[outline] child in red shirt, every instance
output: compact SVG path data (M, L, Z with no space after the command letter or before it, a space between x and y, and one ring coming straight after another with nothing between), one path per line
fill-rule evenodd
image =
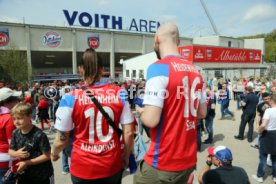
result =
M39 102L37 108L37 114L40 121L42 131L43 129L44 131L44 122L48 125L49 129L51 129L51 125L49 120L49 116L48 112L49 108L49 104L46 98L42 95L39 98Z

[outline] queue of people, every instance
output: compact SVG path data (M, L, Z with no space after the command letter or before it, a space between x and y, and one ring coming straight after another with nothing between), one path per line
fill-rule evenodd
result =
M78 184L89 183L120 184L123 176L123 170L129 167L132 163L130 159L134 151L134 137L136 125L132 110L135 110L147 132L150 142L148 150L144 158L139 164L136 175L136 184L167 183L191 183L197 163L197 152L201 143L201 133L198 137L198 121L201 120L209 136L202 143L214 144L214 133L213 128L216 104L220 104L221 114L221 120L225 120L227 114L235 121L234 113L229 110L229 106L233 89L229 88L230 80L220 84L218 94L213 89L213 81L204 82L200 72L191 62L180 56L178 51L179 39L178 27L171 23L164 23L158 29L154 38L154 47L158 60L149 66L146 81L142 81L137 85L129 81L121 86L109 83L102 78L103 65L101 59L95 50L90 48L83 53L78 67L80 75L84 82L63 92L58 89L58 84L51 84L52 88L42 87L36 84L30 93L25 93L24 103L17 98L23 94L4 87L0 89L0 183L9 169L18 174L16 183L21 184L54 184L54 170L52 161L57 161L62 153L62 161L66 161L66 157L70 157L70 167L67 160L62 167L65 174L70 172L72 184ZM256 175L252 176L256 181L263 182L265 162L270 153L272 162L272 180L276 183L276 146L267 146L276 144L276 119L275 115L276 99L276 84L267 82L265 86L271 91L262 93L262 86L258 95L254 94L254 81L242 81L245 86L245 92L240 104L243 110L240 126L239 133L235 138L244 140L244 130L247 123L249 124L248 142L253 142L253 124L257 109L259 141L258 139L260 161ZM230 148L223 146L209 147L205 168L200 171L198 179L199 183L233 183L246 184L250 183L248 176L244 169L233 165L233 156ZM52 129L51 119L53 119L56 133L52 148L44 131L44 121ZM41 123L41 130L33 122L37 115ZM144 91L142 96L137 88ZM135 96L139 98L139 102L135 100ZM213 164L216 168L210 169Z

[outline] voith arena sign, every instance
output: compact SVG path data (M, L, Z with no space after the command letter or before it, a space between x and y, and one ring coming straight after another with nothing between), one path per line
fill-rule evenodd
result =
M70 26L76 26L91 27L108 29L125 30L141 32L155 33L160 24L158 21L139 19L138 20L133 18L131 19L130 24L126 25L125 26L124 18L120 16L116 16L101 14L94 14L87 12L83 12L73 11L63 10L63 12L67 21Z

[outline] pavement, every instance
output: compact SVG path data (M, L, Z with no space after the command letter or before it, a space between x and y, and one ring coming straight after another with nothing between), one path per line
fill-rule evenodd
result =
M197 170L195 174L194 184L198 183L197 179L197 175L205 165L207 154L207 147L212 146L225 145L231 149L233 156L233 165L241 167L245 169L252 184L259 183L253 180L251 175L256 173L259 161L258 154L258 149L252 148L250 145L256 141L257 134L256 131L256 125L254 128L254 139L252 143L248 143L246 138L242 141L234 139L234 135L237 135L239 127L241 116L242 110L236 110L236 101L232 100L230 104L229 110L235 113L236 121L228 120L218 120L220 117L220 105L217 104L216 111L216 116L214 122L214 143L207 145L202 144L202 150L198 154ZM55 184L71 184L70 173L64 176L62 173L61 159L57 160L59 161L53 162L55 177ZM134 175L131 175L126 172L125 171L122 182L124 184L134 184ZM266 172L264 179L264 184L272 184L271 167L267 167ZM45 132L48 136L51 143L52 144L54 138L54 134L49 134L49 130L45 130ZM143 136L145 141L149 140L144 134ZM206 139L207 135L203 135L202 140ZM248 125L246 128L245 134L246 136L248 129Z

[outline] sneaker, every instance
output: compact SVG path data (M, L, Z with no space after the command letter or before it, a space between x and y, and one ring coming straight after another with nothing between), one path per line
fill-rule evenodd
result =
M259 145L255 144L253 144L250 145L252 148L259 149Z
M261 183L265 182L263 181L263 177L259 177L256 175L252 175L253 179L260 183Z
M70 172L66 171L62 171L63 176L64 175L66 175Z

